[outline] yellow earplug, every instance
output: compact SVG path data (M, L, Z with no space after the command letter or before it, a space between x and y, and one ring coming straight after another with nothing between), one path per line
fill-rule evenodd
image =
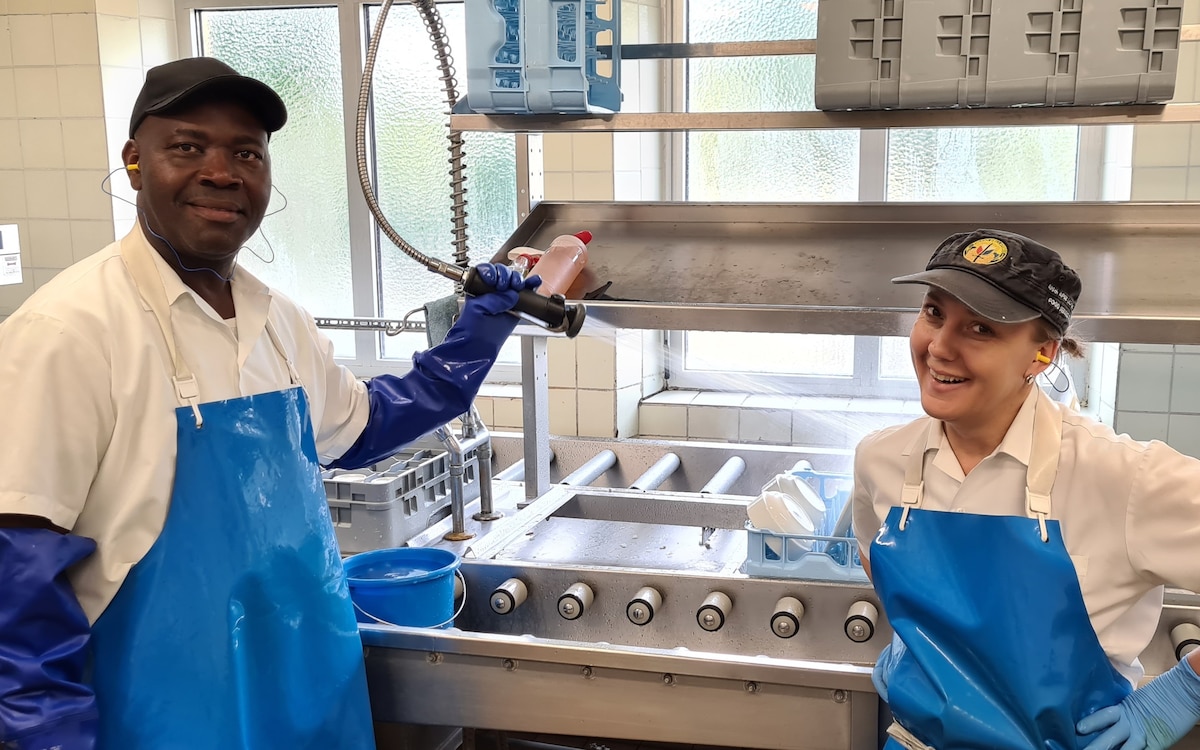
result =
M1046 364L1051 364L1052 360L1040 352L1038 352L1035 357L1036 361Z
M135 163L133 164L126 165L125 169L130 172L140 171L140 168L138 164Z

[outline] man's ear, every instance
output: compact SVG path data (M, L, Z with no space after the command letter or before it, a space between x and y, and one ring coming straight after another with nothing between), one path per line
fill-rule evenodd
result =
M122 159L132 188L136 191L142 190L142 176L140 170L139 160L140 156L137 144L133 139L129 139L126 143L122 151Z

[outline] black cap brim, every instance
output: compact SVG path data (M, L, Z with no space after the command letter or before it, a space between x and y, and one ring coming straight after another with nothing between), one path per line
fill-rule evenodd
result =
M1003 323L1020 323L1035 320L1043 316L1040 312L1017 301L985 280L968 272L950 268L937 268L892 279L893 284L923 284L940 290L954 297L979 315L991 321Z
M143 110L142 117L130 123L130 135L131 139L146 116L165 115L186 109L189 102L204 96L238 101L258 118L267 133L274 133L283 127L287 119L286 105L271 87L255 79L235 74L208 78L165 99L152 103Z

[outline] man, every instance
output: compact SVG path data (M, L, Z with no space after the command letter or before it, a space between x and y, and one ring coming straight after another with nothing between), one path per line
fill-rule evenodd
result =
M284 748L372 748L373 742L360 645L318 473L320 464L354 467L370 464L466 410L517 318L508 314L520 290L537 285L499 266L481 265L478 272L498 291L469 300L443 345L417 355L409 375L360 382L333 361L333 346L301 308L236 265L237 252L262 222L271 190L269 135L285 125L286 108L274 90L209 57L172 62L150 70L135 105L123 158L137 196L138 224L126 237L62 273L30 298L0 329L0 544L0 745L7 750Z

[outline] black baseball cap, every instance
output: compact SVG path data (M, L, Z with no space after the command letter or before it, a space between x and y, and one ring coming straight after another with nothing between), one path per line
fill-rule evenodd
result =
M226 63L211 57L194 57L170 62L150 69L135 103L130 120L129 134L130 138L148 115L165 114L182 109L190 102L202 95L210 97L237 101L249 109L261 122L268 133L273 133L283 127L287 118L286 106L276 92L263 82L241 75Z
M1081 290L1080 278L1055 251L1027 237L1002 230L979 229L971 232L956 234L943 241L929 261L925 271L892 279L897 284L924 284L941 290L955 297L981 316L997 322L1018 323L1045 318L1061 336L1065 334Z

